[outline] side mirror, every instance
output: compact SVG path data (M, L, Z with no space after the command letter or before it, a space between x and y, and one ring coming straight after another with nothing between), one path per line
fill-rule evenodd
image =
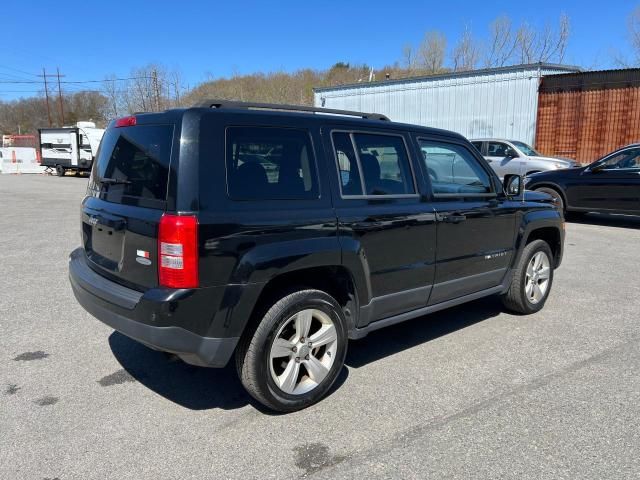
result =
M511 158L518 158L519 156L516 151L512 148L508 148L505 153L506 153L506 157Z
M503 190L506 196L511 197L515 197L521 195L523 191L523 177L519 175L513 174L508 174L504 176L503 183Z
M592 173L597 173L601 172L605 169L605 165L603 164L598 164L588 170Z

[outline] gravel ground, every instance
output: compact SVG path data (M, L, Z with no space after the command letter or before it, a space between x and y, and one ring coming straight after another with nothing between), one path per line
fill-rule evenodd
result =
M272 415L258 408L244 392L231 367L221 370L195 368L169 359L113 331L90 316L74 301L67 279L67 255L79 242L79 205L87 179L0 175L0 479L279 478L544 478L640 478L640 293L639 270L640 218L590 215L577 223L568 223L565 259L556 276L551 296L543 312L525 318L503 313L498 300L490 298L375 332L361 341L351 343L345 368L332 395L313 407L290 415Z

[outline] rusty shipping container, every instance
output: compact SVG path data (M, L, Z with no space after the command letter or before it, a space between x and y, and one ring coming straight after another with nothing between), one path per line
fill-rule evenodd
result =
M585 163L589 163L622 146L640 141L640 69L615 70L564 74L543 77L540 84L536 132L536 147L543 155L566 157Z

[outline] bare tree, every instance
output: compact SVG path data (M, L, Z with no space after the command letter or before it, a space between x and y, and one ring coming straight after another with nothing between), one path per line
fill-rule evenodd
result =
M570 31L570 25L568 16L562 13L557 30L547 24L542 30L538 31L533 27L527 23L523 23L518 29L515 36L516 56L521 63L531 63L555 61L561 64L564 59Z
M570 33L570 20L567 14L563 13L560 18L560 24L558 36L558 48L556 52L558 63L563 63L565 59L566 49L567 49Z
M42 92L39 96L14 100L7 102L0 101L0 132L7 134L19 133L26 134L37 134L37 129L47 126L47 114ZM109 117L109 111L108 99L99 92L91 90L82 90L63 93L63 98L66 123L71 124L81 120L93 120L100 126L105 126Z
M511 19L504 15L497 18L490 24L488 44L484 59L484 65L489 68L494 67L500 67L505 66L512 59L516 46L516 41L513 34Z
M473 70L477 65L480 54L480 50L478 44L474 39L471 31L467 25L460 39L453 50L452 59L453 67L454 71L462 71Z
M411 44L405 44L402 51L402 63L405 68L410 72L416 69L416 52L414 48Z
M525 64L534 63L536 56L537 33L535 31L529 24L525 22L518 29L515 36L516 48L516 53L519 63Z
M425 34L425 36L418 49L419 66L429 73L438 73L443 71L447 44L446 37L441 32L435 31L430 31Z
M124 79L119 79L112 75L106 77L103 84L102 91L109 101L109 114L113 116L142 111L159 111L180 106L183 104L186 91L182 84L182 76L179 70L170 70L162 65L150 64L143 67L132 69L128 78Z
M108 114L112 118L118 117L121 110L120 101L121 103L121 96L119 92L115 75L111 75L104 79L103 90L104 94L107 99L109 108Z
M552 60L562 63L565 53L570 29L569 20L566 14L562 14L560 18L558 30L556 32L548 23L538 35L538 42L536 48L537 61L542 62L546 62Z
M167 96L171 99L171 94L173 94L173 98L171 102L173 107L178 107L183 106L181 98L182 94L184 88L182 84L182 75L178 70L170 72L167 79L168 85L168 92ZM169 86L172 88L169 90Z

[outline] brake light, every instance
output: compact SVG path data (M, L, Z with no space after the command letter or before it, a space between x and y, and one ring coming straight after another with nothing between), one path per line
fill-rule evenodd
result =
M135 116L128 116L126 117L118 118L115 122L115 128L132 126L136 126L137 120Z
M158 246L159 284L164 287L175 288L197 288L199 283L198 266L198 222L196 217L192 215L181 216L177 215L163 214L159 225Z

